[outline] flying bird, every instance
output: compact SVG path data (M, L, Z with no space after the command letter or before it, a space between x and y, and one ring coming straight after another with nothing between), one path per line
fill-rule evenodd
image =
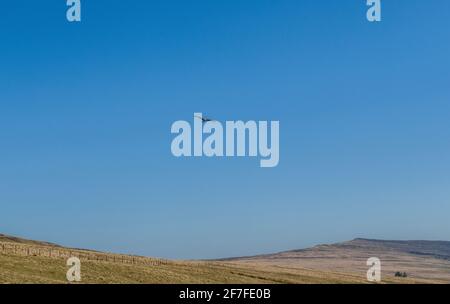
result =
M203 123L210 122L210 121L214 121L215 120L206 117L200 116L195 116L196 118L201 119Z

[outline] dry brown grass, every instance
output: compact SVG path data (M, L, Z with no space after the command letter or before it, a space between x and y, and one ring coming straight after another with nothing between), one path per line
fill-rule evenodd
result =
M375 253L383 260L383 283L442 283L447 282L445 274L450 275L450 263L439 259L425 258L393 252L366 250L336 246L321 246L306 250L289 252L272 255L252 257L225 261L174 261L105 253L86 250L73 249L33 242L0 242L0 283L66 283L66 259L71 256L78 256L82 262L82 283L151 283L160 284L183 283L241 283L245 284L256 283L302 284L323 283L339 284L356 283L366 283L366 259ZM394 278L394 270L405 271L412 275L407 278Z
M246 284L253 283L365 283L358 276L335 274L306 270L287 271L283 269L250 266L231 263L207 262L179 262L151 266L141 265L128 265L119 263L96 261L83 261L82 266L82 283L153 283L160 284L183 283L242 283ZM5 255L0 253L0 283L67 283L65 276L67 270L65 259L35 256Z

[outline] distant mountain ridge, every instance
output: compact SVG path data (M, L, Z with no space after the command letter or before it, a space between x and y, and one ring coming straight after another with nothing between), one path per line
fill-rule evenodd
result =
M331 272L352 273L362 276L366 275L367 267L366 261L372 257L380 258L383 275L389 277L398 272L405 273L410 277L421 279L428 279L443 283L450 283L450 241L434 241L414 240L410 241L382 240L358 238L353 240L339 243L319 245L309 248L286 251L270 254L222 259L224 261L249 265L272 267L279 269L311 269Z
M226 258L220 260L235 260L248 259L269 258L269 259L286 257L293 258L297 257L299 258L310 257L314 255L318 257L322 257L330 253L349 251L362 253L366 252L372 255L392 253L398 253L422 256L427 256L440 259L450 260L450 241L409 240L386 240L357 238L349 241L331 244L321 244L308 248L291 250L274 253L251 256Z
M417 240L405 240L407 241L399 240L386 240L370 239L358 238L351 241L338 244L335 245L345 248L346 247L362 247L367 248L388 250L395 251L416 255L421 255L432 256L436 258L450 259L450 241L439 241Z
M340 249L370 251L374 253L381 252L399 252L417 255L426 255L438 258L450 259L450 241L440 241L418 240L385 240L375 239L357 238L350 241L332 244L328 244L318 245L310 248L293 250L286 251L278 253L277 254L301 252L305 252L313 250L329 250L333 248Z

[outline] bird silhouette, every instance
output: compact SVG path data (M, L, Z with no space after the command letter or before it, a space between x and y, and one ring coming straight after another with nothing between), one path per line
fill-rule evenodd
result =
M199 116L195 116L196 118L201 119L203 123L210 122L210 121L214 121L215 120L205 117Z

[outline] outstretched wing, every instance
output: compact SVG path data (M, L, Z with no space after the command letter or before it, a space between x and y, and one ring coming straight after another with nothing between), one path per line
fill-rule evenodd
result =
M202 120L202 122L208 122L213 121L215 120L206 117L196 116L195 117Z

